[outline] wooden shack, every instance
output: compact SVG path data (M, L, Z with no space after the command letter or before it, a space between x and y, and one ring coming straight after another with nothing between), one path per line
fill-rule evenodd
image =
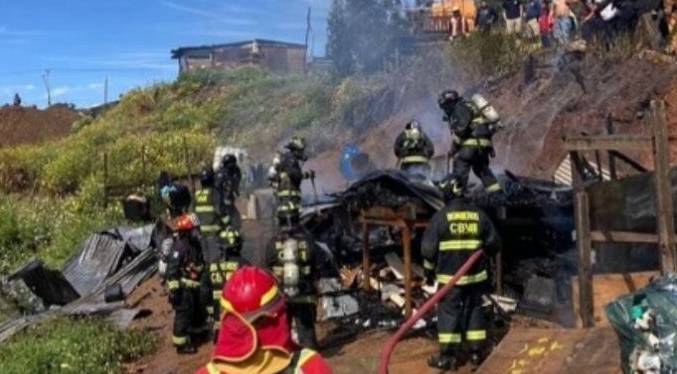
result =
M273 72L283 74L299 74L305 72L306 60L306 45L269 40L255 39L253 40L224 44L187 47L182 47L172 51L172 58L178 60L179 66L179 74L196 71L202 69L232 69L244 66L258 66Z

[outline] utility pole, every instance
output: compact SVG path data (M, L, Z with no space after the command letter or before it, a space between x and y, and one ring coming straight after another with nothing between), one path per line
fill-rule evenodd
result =
M42 76L43 81L47 92L47 105L49 108L52 104L51 97L51 92L50 85L49 81L50 69L46 69Z
M108 103L108 85L109 81L108 77L106 77L104 83L104 105L107 105Z

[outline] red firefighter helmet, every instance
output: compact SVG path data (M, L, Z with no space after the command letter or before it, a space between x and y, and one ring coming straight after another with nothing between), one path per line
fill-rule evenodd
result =
M190 231L200 226L199 220L197 216L193 214L184 214L179 217L176 226L178 231Z
M265 315L275 317L285 304L285 299L278 287L276 279L269 273L259 268L246 266L235 272L226 284L223 290L221 303L225 313L235 313L239 315L249 322L252 322Z

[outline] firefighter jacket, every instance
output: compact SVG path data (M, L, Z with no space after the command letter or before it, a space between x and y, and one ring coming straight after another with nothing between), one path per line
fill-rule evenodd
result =
M434 145L428 136L422 131L415 132L411 130L404 130L396 139L394 147L394 153L403 165L407 164L422 163L427 164L434 154Z
M271 184L276 190L277 198L301 198L301 186L303 179L307 179L311 177L313 173L303 173L301 160L296 157L293 152L288 151L281 154L278 161L273 164L274 172L270 177Z
M293 232L280 234L274 239L267 252L268 263L274 274L279 281L287 297L289 303L315 303L317 298L315 283L319 277L319 273L323 266L321 258L317 252L318 250L309 235L299 229ZM296 246L296 255L290 257L285 248L290 245ZM290 276L288 269L298 269L298 277Z
M172 292L176 291L180 288L201 288L201 283L202 275L205 269L201 246L199 231L196 229L186 232L175 233L176 237L173 243L172 250L168 260L166 276L168 290Z
M224 209L224 205L231 205L240 194L240 185L242 177L242 173L241 170L237 164L228 164L218 169L215 176L215 197L217 202L220 202L217 206L218 209ZM220 215L225 215L224 210L219 210Z
M490 256L500 250L500 240L493 224L487 215L480 209L464 198L459 198L454 200L434 215L423 237L421 250L424 261L424 267L429 270L435 270L437 281L442 284L449 282L454 275L475 251L484 250L486 255ZM476 263L458 282L459 286L478 283L489 279L489 270L487 257L485 256Z
M229 223L229 215L222 215L223 210L219 209L221 202L217 197L214 189L210 188L204 188L195 192L195 205L194 210L200 223L200 230L203 235L210 236L220 236L222 232Z
M470 101L460 100L453 108L450 112L446 113L449 120L450 129L454 138L453 142L458 146L484 148L493 148L492 138L496 131L495 124L488 122L479 109Z
M221 233L221 238L222 246L216 249L219 253L210 253L207 263L209 278L209 288L212 294L207 297L212 299L216 305L219 303L221 298L223 286L230 278L234 272L247 263L240 255L242 246L242 242L240 234L234 227L228 225Z

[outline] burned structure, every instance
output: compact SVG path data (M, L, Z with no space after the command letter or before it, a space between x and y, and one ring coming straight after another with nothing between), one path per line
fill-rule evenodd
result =
M383 299L403 310L407 317L430 296L422 287L423 275L420 242L429 218L446 203L437 188L429 184L412 181L398 171L376 171L351 185L347 190L335 196L336 202L306 215L306 227L330 248L344 278L344 286L380 293ZM500 178L506 194L494 196L481 192L474 193L470 198L488 213L496 223L504 244L504 252L493 259L495 289L500 293L521 301L521 307L546 318L557 319L558 305L565 303L570 306L570 298L558 298L570 284L569 280L575 272L575 245L571 236L574 225L571 188L544 181L538 181L514 176L508 172ZM551 292L544 294L541 288L544 283Z
M256 66L279 74L300 74L305 72L307 45L268 40L254 39L254 40L223 44L181 47L172 51L172 58L178 61L179 75L204 69L229 70L245 66Z

